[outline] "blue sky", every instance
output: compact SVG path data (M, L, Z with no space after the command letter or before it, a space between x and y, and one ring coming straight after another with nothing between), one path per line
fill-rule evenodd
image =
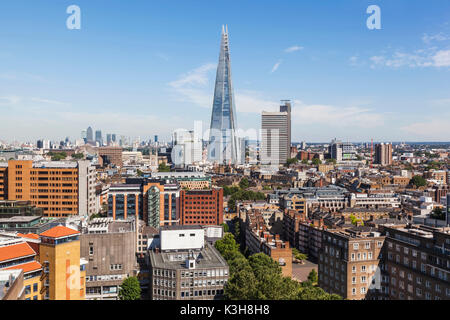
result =
M209 126L222 23L228 25L238 126L246 130L260 127L261 111L276 110L280 99L293 99L292 137L294 141L323 142L334 138L355 141L450 141L450 2L446 0L420 1L404 0L388 1L336 0L269 1L265 0L217 1L192 0L174 1L62 0L8 1L0 2L0 140L34 141L39 138L61 139L65 137L78 138L81 130L91 125L95 130L145 138L158 134L166 140L175 128L193 129L195 121L202 121L205 128ZM66 29L66 8L73 3L81 8L81 30ZM366 25L368 5L377 4L381 10L381 30L369 30Z

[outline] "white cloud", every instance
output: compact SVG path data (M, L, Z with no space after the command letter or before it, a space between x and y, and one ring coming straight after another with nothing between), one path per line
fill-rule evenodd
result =
M450 140L450 129L449 131L450 124L450 120L432 119L427 121L417 122L402 127L399 129L412 136L417 137L424 139L449 140ZM447 115L447 119L450 119L450 115Z
M282 62L282 60L279 60L279 61L275 63L275 64L272 68L271 73L275 72L279 67Z
M343 107L339 106L316 104L306 104L298 100L294 100L292 107L292 114L293 122L302 125L319 125L335 127L355 127L364 128L381 126L384 121L384 115L373 112L371 109L357 106Z
M180 88L188 86L194 86L203 85L207 84L208 80L208 72L215 69L217 66L217 64L207 63L183 75L177 80L169 83L170 86L174 88Z
M450 66L450 50L441 50L437 51L433 48L423 50L418 50L413 53L406 53L397 51L389 57L383 56L373 56L369 58L372 63L371 68L374 68L378 66L382 66L394 68L405 67L409 67L413 68L418 67L446 67Z
M41 103L55 105L68 105L68 103L63 102L59 101L46 99L38 98L31 98L31 101Z
M299 46L295 45L285 49L284 52L289 53L290 53L304 49L304 47Z
M450 36L448 36L444 34L441 31L441 33L433 35L429 35L425 33L422 37L422 41L427 44L428 44L433 41L443 41L450 40Z

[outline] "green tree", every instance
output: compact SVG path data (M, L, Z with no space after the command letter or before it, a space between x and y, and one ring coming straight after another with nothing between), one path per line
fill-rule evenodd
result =
M437 208L434 208L430 215L431 218L441 220L445 220L445 212L439 207L435 207Z
M158 172L170 172L171 170L170 171L170 166L167 165L163 162L159 164L158 168Z
M303 164L308 164L308 160L306 159L304 159L300 162Z
M82 153L74 153L73 155L72 153L72 158L75 159L79 160L84 159L84 154Z
M298 163L298 159L296 158L291 158L287 159L286 165L289 166L292 164Z
M318 275L315 269L312 269L308 276L308 281L309 281L314 284L317 283L318 279Z
M427 184L426 180L421 176L417 175L416 175L410 180L410 184L415 185L417 187L426 186Z
M336 159L332 158L328 159L326 161L327 164L333 163L331 164L336 164L337 163Z
M221 226L222 224L224 233L230 232L229 231L229 227L227 223L222 223Z
M127 277L120 286L118 295L120 300L140 300L141 296L141 290L139 282L137 278L138 277Z
M312 161L313 166L314 165L318 165L322 163L322 161L318 158L313 158Z
M242 178L240 182L239 183L240 188L245 190L246 189L249 187L249 182L247 178Z

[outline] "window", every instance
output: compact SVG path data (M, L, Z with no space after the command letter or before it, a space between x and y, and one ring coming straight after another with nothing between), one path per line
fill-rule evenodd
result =
M38 285L39 284L35 283L33 285L33 292L37 292L38 290Z
M361 272L366 272L366 266L364 265L362 266L361 267Z
M353 249L356 250L358 250L359 246L359 244L358 243L354 243L353 245Z
M366 242L365 245L365 249L370 249L370 242Z
M362 293L360 294L365 294L366 292L366 287L361 287L360 292Z
M95 247L91 246L89 248L89 255L93 255L94 253L94 248Z
M352 295L356 295L356 288L352 288Z

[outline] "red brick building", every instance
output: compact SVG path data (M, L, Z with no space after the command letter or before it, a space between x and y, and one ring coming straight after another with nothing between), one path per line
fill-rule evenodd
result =
M215 189L199 190L182 190L180 193L180 202L181 206L180 215L180 225L218 225L223 223L223 189L219 188Z

